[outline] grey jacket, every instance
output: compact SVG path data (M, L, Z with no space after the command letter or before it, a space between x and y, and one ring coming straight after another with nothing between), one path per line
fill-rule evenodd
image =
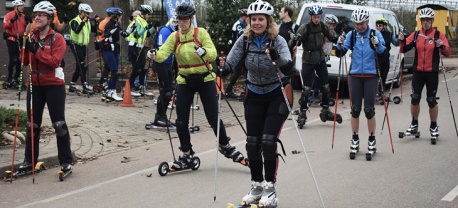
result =
M282 79L285 75L281 73L278 67L286 65L287 63L291 61L291 56L286 42L284 38L280 36L277 36L274 41L273 46L278 50L279 56L278 60L274 60L276 66L269 60L267 55L265 52L267 48L266 43L270 44L270 40L268 39L258 47L254 40L247 39L248 48L245 60L241 60L245 53L244 36L239 37L226 58L225 70L232 70L240 61L244 61L247 72L247 77L249 88L262 93L267 93L279 86L279 81L277 76L277 72Z

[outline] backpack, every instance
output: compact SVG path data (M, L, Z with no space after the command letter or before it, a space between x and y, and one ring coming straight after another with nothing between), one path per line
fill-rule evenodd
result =
M190 40L184 42L180 42L180 32L178 31L176 31L175 38L176 36L176 40L174 50L176 54L176 49L177 49L179 45L190 42L194 42L198 47L202 46L202 45L198 39L197 38L198 33L199 29L198 27L194 27L193 36L193 38L194 39Z
M418 36L420 31L418 29L416 32L415 30L414 37L414 43L416 44ZM435 41L436 40L439 39L440 33L437 29L434 36Z
M246 59L248 52L255 53L261 54L265 52L260 51L249 51L249 47L250 43L248 43L247 36L243 36L243 43L244 53L241 60L240 60L242 63L242 67L246 69L244 61ZM276 38L274 40L270 40L270 46L273 47L275 46L275 42Z
M351 41L350 44L350 50L352 50L353 52L355 42L356 40L356 32L358 31L354 30L352 32L352 36L350 40ZM375 30L373 29L371 29L369 39L370 39L375 36ZM374 47L371 43L370 46L374 51L375 49Z
M304 41L305 39L304 43L307 40L308 36L313 33L314 34L319 33L323 33L323 31L325 31L324 23L320 22L321 30L320 32L311 32L311 28L310 23L307 23L306 26L307 30L306 31L306 35L303 37L302 38ZM293 29L294 27L295 23L294 25L293 23Z
M152 45L154 49L158 49L159 47L158 43L157 45L158 38L160 31L164 28L168 29L172 34L173 31L166 25L162 26L156 31L156 32L151 41L152 41Z

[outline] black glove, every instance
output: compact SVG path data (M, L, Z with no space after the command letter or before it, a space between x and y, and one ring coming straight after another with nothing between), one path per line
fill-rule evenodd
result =
M26 44L25 49L33 53L34 55L37 51L37 47L36 49L35 44L29 41L26 41Z
M299 41L301 37L301 34L297 33L295 35L294 33L293 40L295 41Z
M219 67L219 65L216 69L216 75L220 77L225 77L231 73L232 73L232 70L228 68L230 67Z
M11 19L10 20L11 23L15 23L13 22L16 21L18 18L19 20L19 15L15 14L17 15L13 15L15 16Z
M270 48L269 49L270 56L272 60L276 60L279 59L279 54L278 50L274 47Z

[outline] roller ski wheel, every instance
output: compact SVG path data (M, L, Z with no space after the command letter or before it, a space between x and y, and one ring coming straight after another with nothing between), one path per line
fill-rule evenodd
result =
M437 141L437 137L432 137L431 139L431 143L432 145L436 145Z
M100 86L99 85L95 85L92 87L92 91L97 94L102 92L102 90Z
M194 127L189 127L189 131L192 133L199 131L200 131L200 127L198 126L192 126Z
M164 126L161 126L155 125L152 123L148 124L145 124L145 129L150 130L161 130L165 131L169 130L172 131L176 131L176 126L172 125L168 127Z
M402 102L401 98L399 96L395 96L393 99L393 102L396 104L398 104Z
M192 165L190 167L181 169L176 169L170 168L169 163L167 162L163 162L159 165L158 170L159 175L161 176L165 176L170 172L174 172L186 170L190 169L194 171L199 169L201 162L199 157L195 156L194 155L191 161Z
M200 105L193 105L192 104L191 109L195 110L199 110L200 109Z
M367 161L371 161L373 157L374 154L375 156L376 150L371 150L373 151L369 150L366 154L366 159Z
M19 170L18 170L13 173L11 170L5 170L6 176L4 180L5 181L10 181L16 179L16 178L31 174L32 174L32 170L31 169L23 171ZM38 162L35 166L35 173L38 173L44 170L46 170L46 167L44 166L44 162Z
M63 181L67 178L66 177L72 173L72 170L66 171L62 171L62 170L58 172L59 176L59 180L62 181Z
M304 125L305 127L306 120L304 118L300 118L298 121L298 127L301 129L303 129Z
M401 139L405 137L409 137L412 136L416 138L419 138L420 136L420 131L418 131L414 133L408 132L399 132L398 137Z
M330 121L334 121L334 114L332 112L328 111L326 112L321 112L319 116L320 116L320 120L323 122ZM340 114L336 114L336 122L340 124L341 124L343 120Z
M72 95L81 96L82 92L78 90L78 91L71 92L67 91L66 94L68 95Z

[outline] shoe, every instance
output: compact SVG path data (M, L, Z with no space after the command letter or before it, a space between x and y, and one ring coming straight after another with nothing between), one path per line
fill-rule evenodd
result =
M83 90L82 93L85 94L92 94L90 95L94 94L93 89L92 91L87 83L86 82L83 86Z
M118 97L118 96L115 89L110 89L112 90L108 90L107 95L107 97L113 100L117 101L121 101L124 99L120 97Z
M243 160L244 158L243 154L236 150L236 148L228 143L225 147L219 145L218 149L220 153L224 155L227 158L232 158L234 162L239 162Z
M61 164L61 171L67 172L72 170L72 168L71 164L66 163L62 163L64 164Z
M137 91L131 90L131 96L138 97L142 95Z
M74 85L70 85L68 91L68 92L73 93L78 92L78 90Z
M179 159L173 163L172 168L175 169L184 169L189 168L192 164L192 160L193 156L191 155L183 154L185 155L179 156Z
M359 150L359 139L357 140L351 139L351 143L350 148L353 150Z
M262 207L275 206L277 201L276 196L275 184L274 183L270 181L266 181L264 184L263 189L263 193L261 198L259 202L259 205Z
M139 89L141 96L146 96L144 95L149 96L153 96L153 93L147 90L145 86L141 85L140 84Z
M410 125L406 131L407 132L412 134L416 134L418 130L418 124L410 124Z
M370 151L374 151L375 153L376 149L377 151L376 144L375 136L369 136L368 145L368 150ZM371 138L372 137L374 138Z
M18 170L21 171L25 171L32 170L32 166L31 163L27 162L24 161L19 167Z
M251 189L249 193L243 197L242 202L241 204L246 205L248 205L259 202L259 201L261 198L262 197L264 188L263 187L264 183L262 182L260 182L252 181L251 185Z
M153 123L156 126L165 127L169 127L173 125L170 121L165 118L161 117L160 117L156 119L155 119Z
M430 128L431 137L437 138L439 135L439 133L438 126L434 127L436 128Z

